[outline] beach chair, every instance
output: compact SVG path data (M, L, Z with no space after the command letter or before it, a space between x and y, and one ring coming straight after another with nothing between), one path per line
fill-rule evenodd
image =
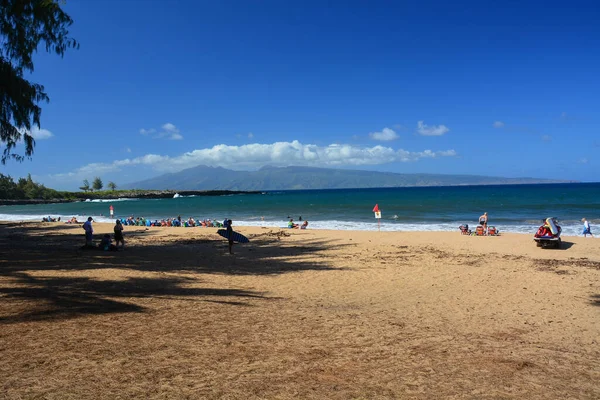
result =
M471 235L471 230L469 228L468 224L466 224L459 226L459 229L462 235Z
M489 228L488 226L488 230L487 234L490 236L498 236L500 234L498 229L494 226L490 226Z
M485 236L485 231L482 225L478 225L475 231L475 235L478 236Z

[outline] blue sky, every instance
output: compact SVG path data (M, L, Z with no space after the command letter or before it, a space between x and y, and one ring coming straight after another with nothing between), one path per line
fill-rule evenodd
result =
M202 164L237 169L256 169L266 165L303 165L411 173L417 172L548 178L600 181L600 111L598 96L600 89L600 8L593 2L474 2L232 1L134 0L82 1L68 0L65 9L75 21L70 33L82 44L78 51L70 51L62 58L39 51L31 80L44 84L52 102L43 106L42 130L32 132L38 138L33 160L1 166L2 172L16 178L31 173L36 181L57 189L74 189L96 176L122 184Z

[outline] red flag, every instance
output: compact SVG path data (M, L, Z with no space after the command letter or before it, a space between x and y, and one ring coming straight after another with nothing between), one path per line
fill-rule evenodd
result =
M377 203L373 209L373 212L378 212L380 211Z

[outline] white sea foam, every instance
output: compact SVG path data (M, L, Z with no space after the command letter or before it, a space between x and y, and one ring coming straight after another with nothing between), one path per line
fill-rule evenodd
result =
M119 198L115 199L86 199L85 202L100 203L110 203L114 202L131 201L137 201L140 199L134 198Z
M57 219L60 217L60 222L66 222L70 220L73 216L81 223L87 220L90 215L59 215L55 214L47 215L49 214L39 215L22 215L4 214L0 214L0 221L17 222L41 222L45 218L51 217L52 218ZM103 216L95 216L91 215L95 222L114 222L114 218Z
M428 223L414 223L410 224L406 223L382 222L380 226L375 222L356 222L332 220L326 221L309 221L309 229L338 230L381 231L391 232L395 231L416 232L436 231L441 232L459 232L460 222L432 224ZM528 234L533 235L539 227L540 223L526 225L494 225L500 232ZM288 220L274 221L257 221L253 219L251 220L244 220L234 221L234 225L241 226L255 226L271 228L287 228ZM581 235L582 230L579 223L576 225L562 225L563 236L576 236ZM475 226L471 226L470 229L474 230ZM298 224L302 221L296 221Z

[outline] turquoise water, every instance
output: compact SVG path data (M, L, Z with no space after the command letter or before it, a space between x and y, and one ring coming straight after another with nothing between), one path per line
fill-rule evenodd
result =
M183 197L157 200L128 200L94 201L63 204L14 206L0 206L0 220L40 220L44 216L68 218L76 215L80 220L90 215L99 221L108 221L109 205L113 205L116 217L142 216L153 220L178 216L222 220L226 217L233 219L235 225L276 227L286 225L289 216L297 221L300 217L311 222L309 227L315 229L339 229L374 230L379 229L372 210L376 203L382 212L381 229L390 231L455 230L461 224L476 225L478 217L484 212L489 213L489 223L506 232L530 233L538 227L543 217L556 216L563 226L565 235L575 235L581 232L581 218L586 217L593 226L600 224L600 183L576 184L516 185L435 187L286 191L247 195Z

